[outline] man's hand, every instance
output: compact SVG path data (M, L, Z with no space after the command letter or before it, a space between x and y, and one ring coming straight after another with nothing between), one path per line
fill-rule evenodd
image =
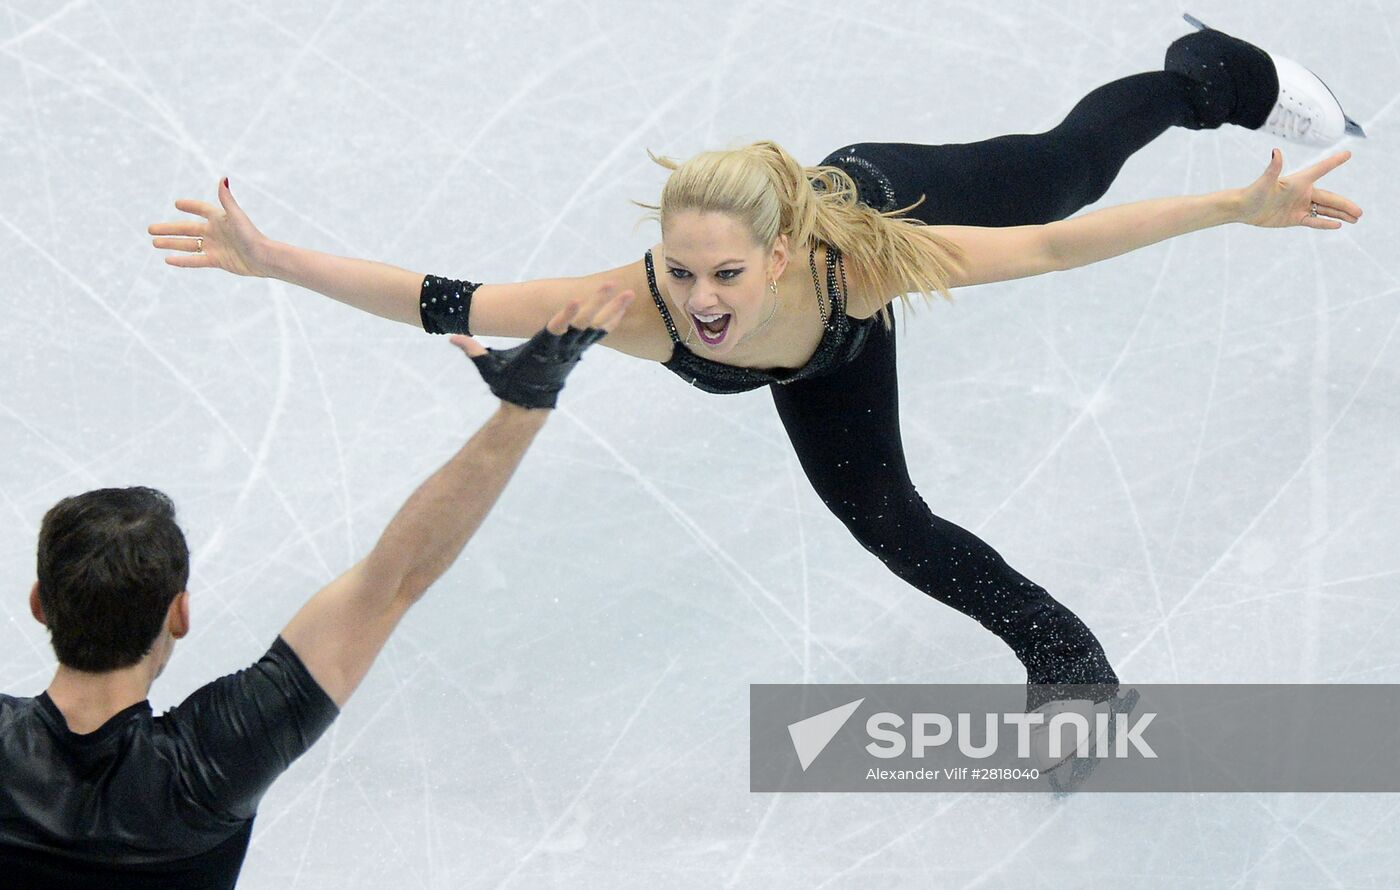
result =
M551 319L545 328L523 344L507 349L499 350L484 347L473 338L459 335L451 337L451 342L463 350L473 361L492 392L504 401L529 409L551 409L556 406L558 393L585 349L602 338L620 322L635 294L630 290L612 296L612 285L605 285L588 300L573 299Z

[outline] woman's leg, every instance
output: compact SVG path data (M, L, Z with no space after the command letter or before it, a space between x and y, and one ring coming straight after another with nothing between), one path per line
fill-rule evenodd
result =
M875 325L860 356L829 375L770 388L781 419L807 477L828 508L847 526L857 540L899 577L938 600L974 618L1008 644L1027 670L1029 710L1052 698L1083 697L1050 684L1104 684L1090 696L1101 701L1117 691L1117 679L1098 641L1077 616L1011 567L993 549L974 534L933 514L915 489L906 467L899 427L894 332Z
M1129 157L1173 125L1185 123L1192 113L1186 76L1167 72L1137 74L1099 87L1085 96L1056 128L1041 134L1008 135L968 144L858 143L835 152L824 162L846 167L850 156L867 160L890 179L898 208L923 199L908 215L929 224L1004 226L1039 224L1065 218L1102 196Z
M1008 644L1028 670L1028 710L1052 698L1084 696L1057 687L1072 684L1103 684L1091 697L1099 701L1115 693L1118 681L1098 641L1079 618L1040 587L1013 570L985 541L930 512L909 477L899 432L894 330L876 325L861 355L829 375L771 388L777 409L805 472L821 499L865 547L908 583L977 620ZM1168 71L1138 74L1101 86L1083 98L1059 126L1043 134L1005 136L973 144L931 146L896 143L861 143L833 153L826 161L849 169L866 202L879 205L887 187L895 207L926 199L911 215L927 223L996 226L1043 223L1067 217L1103 195L1129 156L1175 124L1199 130L1228 122L1257 127L1273 101L1257 49L1214 31L1180 38L1167 52Z
M1167 70L1133 75L1105 84L1087 94L1058 126L1041 134L1004 136L969 144L857 143L833 153L824 162L851 169L866 160L887 178L897 208L925 199L909 215L926 223L989 226L1039 224L1065 218L1102 197L1128 158L1173 125L1195 129L1214 128L1228 122L1256 128L1264 122L1278 92L1278 82L1267 55L1251 45L1213 30L1180 37L1167 51ZM867 187L871 174L853 171L864 200L877 207L883 190Z

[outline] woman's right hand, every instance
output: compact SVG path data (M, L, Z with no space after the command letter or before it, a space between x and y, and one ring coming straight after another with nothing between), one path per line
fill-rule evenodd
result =
M270 276L261 259L269 241L254 225L232 196L226 177L219 183L217 190L220 206L189 199L179 199L174 204L178 210L198 216L201 220L185 220L153 224L147 230L153 237L153 247L176 252L165 256L168 265L189 268L219 268L238 275L260 277Z

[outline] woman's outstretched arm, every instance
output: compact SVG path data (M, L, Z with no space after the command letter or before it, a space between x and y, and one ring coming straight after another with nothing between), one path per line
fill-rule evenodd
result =
M1343 222L1355 223L1363 211L1346 197L1314 187L1316 181L1351 158L1350 152L1340 152L1288 177L1281 177L1282 155L1276 150L1266 171L1250 186L1203 195L1162 198L1125 204L1042 225L995 228L932 225L931 230L960 246L966 257L955 266L950 286L965 286L1036 275L1079 267L1129 252L1169 238L1229 222L1240 222L1266 227L1305 226L1322 229L1339 229ZM1318 217L1310 215L1313 202L1318 205Z
M336 256L277 242L262 234L232 196L226 177L217 185L218 205L191 199L177 199L175 208L199 218L152 224L148 229L156 248L173 252L164 257L167 264L183 268L218 268L240 276L276 278L313 290L372 314L409 324L419 325L417 294L424 276L388 264Z
M155 248L172 251L165 259L166 264L184 268L218 268L238 275L275 278L319 293L366 312L421 328L420 298L425 275L381 262L333 255L272 240L260 232L231 194L227 178L218 183L218 205L190 199L176 200L175 208L198 218L150 225ZM480 285L472 298L470 320L472 334L487 336L530 337L577 294L611 287L614 293L636 288L641 274L639 262L626 267L581 277L544 279L513 283ZM665 333L658 318L648 318L646 305L634 304L614 330L601 343L607 347L652 359L665 344Z

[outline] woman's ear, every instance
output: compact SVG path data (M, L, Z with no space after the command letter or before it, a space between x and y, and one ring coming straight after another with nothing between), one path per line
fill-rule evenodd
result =
M776 280L782 277L790 258L790 242L786 233L779 235L775 241L769 259L769 280Z

